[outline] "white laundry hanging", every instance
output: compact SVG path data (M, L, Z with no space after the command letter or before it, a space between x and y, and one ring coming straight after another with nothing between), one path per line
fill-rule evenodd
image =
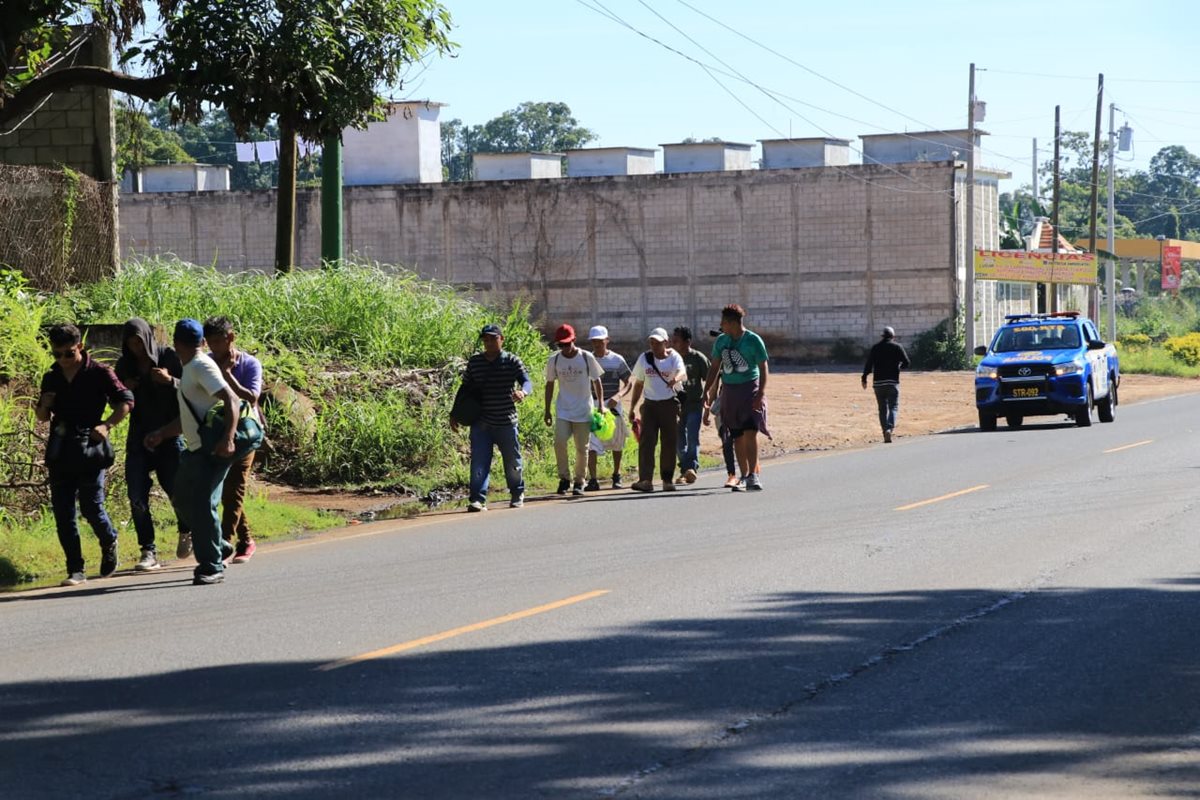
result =
M255 150L253 142L241 143L235 143L237 162L251 162L255 161Z
M259 161L263 163L274 162L278 160L279 148L279 143L276 139L270 141L256 142L255 145Z

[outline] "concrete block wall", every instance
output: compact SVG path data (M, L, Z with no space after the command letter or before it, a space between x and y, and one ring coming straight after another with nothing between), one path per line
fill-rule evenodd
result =
M464 285L483 300L503 303L525 298L549 328L565 320L578 328L606 324L615 342L627 349L641 348L645 334L655 326L690 325L703 343L725 304L736 301L749 309L748 326L762 334L776 357L807 357L824 353L841 338L870 344L884 324L908 338L952 315L958 294L952 164L914 164L717 173L640 175L548 180L348 188L345 195L347 251L384 263L405 265L428 278ZM232 270L268 267L272 263L274 196L270 191L122 196L124 245L143 254L172 252L188 260ZM312 191L299 193L298 258L307 267L319 262L319 196Z
M56 167L63 164L100 182L115 182L117 178L114 173L115 131L110 90L91 87L81 87L54 93L26 120L14 131L0 135L0 163L25 166ZM98 33L79 46L73 60L77 65L111 66L107 35Z

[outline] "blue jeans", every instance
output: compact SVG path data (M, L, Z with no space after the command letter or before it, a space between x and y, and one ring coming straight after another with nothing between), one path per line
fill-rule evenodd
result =
M515 498L524 494L523 463L516 424L496 425L481 421L471 424L470 435L471 463L469 501L486 503L493 455L493 446L498 446L502 457L507 485L511 496Z
M126 451L125 476L133 524L136 531L140 548L152 551L156 549L154 524L150 509L150 493L152 485L152 476L156 476L161 487L168 497L172 498L183 445L182 439L178 437L164 441L154 450L147 450L143 444L141 433L131 434L127 440ZM181 525L180 530L185 532L185 528Z
M881 428L885 432L894 430L899 402L899 386L894 384L874 386L874 392L876 397Z
M76 503L103 547L116 540L117 533L104 507L106 474L104 470L97 470L93 472L57 474L51 471L50 480L51 504L55 520L58 537L66 559L66 567L68 574L85 570L77 521Z
M171 499L179 521L191 530L194 553L197 561L196 574L215 574L223 571L220 518L218 512L224 480L230 468L230 462L216 458L201 451L185 451L181 455L176 481L176 490Z
M680 471L699 470L699 436L702 418L702 410L698 409L681 414L678 424L678 432L677 447Z

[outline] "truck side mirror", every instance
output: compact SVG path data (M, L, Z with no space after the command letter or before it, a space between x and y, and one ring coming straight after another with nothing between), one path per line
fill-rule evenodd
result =
M1088 341L1087 350L1099 350L1103 349L1107 347L1107 343L1102 341L1096 340Z
M981 345L974 348L974 354L980 356L986 356L988 347Z

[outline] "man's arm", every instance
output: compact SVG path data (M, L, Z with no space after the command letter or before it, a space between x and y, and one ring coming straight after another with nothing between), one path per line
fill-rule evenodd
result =
M603 409L604 402L602 381L598 378L593 378L592 383L593 391L594 395L597 399L597 409Z
M872 372L873 368L874 348L871 348L868 353L864 366L861 378L861 383L864 390L867 386L868 376Z
M548 426L552 421L551 408L551 403L553 398L554 384L554 380L550 379L546 382L544 395L545 399L544 413L543 417L544 421Z
M227 384L215 396L224 401L226 410L225 417L225 436L213 452L219 458L228 458L234 455L234 437L239 418L239 398Z
M767 385L768 373L768 363L765 359L764 361L759 362L759 389L755 394L752 401L752 408L755 410L761 410Z
M632 394L629 406L629 418L631 422L636 418L635 409L642 395L643 391L644 382L640 380L635 380L633 384Z
M711 393L719 374L721 364L719 360L713 359L710 365L704 384L703 400L706 405L711 405Z

